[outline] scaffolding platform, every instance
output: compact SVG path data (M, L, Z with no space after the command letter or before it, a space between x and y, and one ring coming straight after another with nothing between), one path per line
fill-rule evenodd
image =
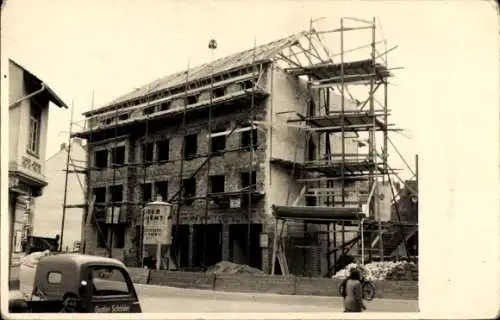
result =
M348 176L357 177L367 175L376 171L380 174L387 173L383 164L377 164L372 159L368 159L346 159L342 164L342 160L323 160L309 161L304 163L303 168L304 170L315 171L325 174L326 176L333 177ZM342 176L342 169L344 170L344 174Z
M331 207L309 206L287 206L273 205L272 208L273 215L276 219L287 220L307 221L309 223L325 223L342 220L348 221L353 220L359 220L366 216L361 212L360 208L354 207Z
M271 163L283 166L289 168L295 168L295 170L300 171L318 172L328 177L340 177L342 176L347 179L357 179L361 180L366 179L367 175L377 174L381 175L389 173L384 167L384 163L378 163L375 168L375 161L369 158L353 158L349 159L346 157L345 161L333 159L307 161L302 163L276 158L271 159ZM342 167L344 171L344 175L342 175ZM308 179L302 179L302 181L306 181Z
M381 80L391 76L391 74L386 66L376 62L374 66L371 58L363 60L348 62L343 62L343 75L342 72L342 63L321 63L309 66L302 67L288 68L286 71L291 74L298 76L308 75L321 80L321 84L337 84L343 82L353 82L368 81L375 77L376 78Z
M383 117L385 116L383 112L374 112L355 110L357 111L344 111L343 116L341 112L331 112L327 115L309 116L305 116L300 114L296 114L299 119L291 119L286 122L291 123L301 123L305 125L304 130L318 132L350 132L367 131L372 129L379 130L387 130L389 125L385 123L378 117Z

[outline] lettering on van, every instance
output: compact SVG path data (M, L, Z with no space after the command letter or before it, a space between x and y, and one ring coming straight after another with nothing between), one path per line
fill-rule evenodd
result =
M130 307L129 305L121 304L114 304L112 305L99 305L95 306L94 311L96 313L119 313L128 312L130 311Z

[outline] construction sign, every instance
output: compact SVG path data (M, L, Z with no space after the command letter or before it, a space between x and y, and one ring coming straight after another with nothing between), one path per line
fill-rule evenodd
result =
M172 225L171 204L164 202L159 202L155 201L155 202L148 203L144 209L143 221L144 231L143 242L145 245L150 244L164 244L168 245L172 243Z

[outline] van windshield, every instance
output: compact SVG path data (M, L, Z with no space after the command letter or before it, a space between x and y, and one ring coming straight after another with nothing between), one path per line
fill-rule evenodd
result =
M131 290L127 282L127 278L122 269L114 267L93 267L91 270L92 288L92 292L93 296L104 296L121 295L125 295L130 294Z

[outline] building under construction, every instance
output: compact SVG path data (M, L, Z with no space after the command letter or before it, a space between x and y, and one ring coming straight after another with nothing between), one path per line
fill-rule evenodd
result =
M387 105L387 85L392 73L387 64L387 49L377 50L376 21L342 18L340 28L324 31L308 30L162 78L119 98L108 105L86 112L86 129L71 136L87 139L88 165L83 171L87 177L87 204L66 204L66 207L82 206L86 208L83 248L85 253L114 256L130 265L141 265L150 254L143 245L142 208L159 195L173 206L173 257L179 270L203 268L224 260L247 264L270 273L290 273L314 276L331 274L340 256L347 253L365 259L384 259L417 232L417 220L403 221L394 200L400 197L391 183L398 174L388 165L388 133L399 130L389 123L390 110ZM344 37L363 30L369 33L365 47L371 50L366 58L350 61L345 57L357 48L344 48ZM337 35L341 51L335 55L322 43L326 35ZM350 89L354 86L365 91L364 97L354 97ZM412 190L412 199L416 202L416 188L408 186L400 190ZM211 41L208 49L216 49L216 41ZM380 100L374 96L378 92L383 96Z

